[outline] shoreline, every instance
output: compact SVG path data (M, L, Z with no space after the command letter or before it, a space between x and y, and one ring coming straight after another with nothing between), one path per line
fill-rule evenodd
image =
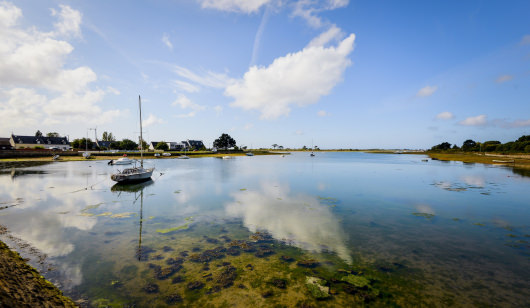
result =
M524 154L517 154L479 153L481 154L473 153L432 153L426 152L425 154L429 156L432 159L444 161L460 161L464 163L478 163L513 167L515 169L530 169L530 155Z
M63 295L63 292L50 282L43 277L36 269L32 267L15 251L9 248L4 242L0 241L0 306L5 307L79 307L71 299Z

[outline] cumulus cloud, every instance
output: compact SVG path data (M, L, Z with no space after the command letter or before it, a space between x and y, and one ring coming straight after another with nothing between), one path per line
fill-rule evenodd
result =
M0 129L11 129L26 126L37 121L41 123L62 123L86 121L102 123L120 115L119 110L104 111L96 104L103 99L105 91L90 89L90 84L97 80L97 75L90 67L83 66L66 69L66 58L73 52L74 47L63 38L81 37L80 27L82 20L82 13L65 5L61 5L59 10L52 10L52 15L56 17L55 30L50 32L43 32L34 27L23 29L18 26L19 20L23 15L21 10L10 2L0 2L0 60L0 118L9 118L9 128L4 120L0 122Z
M500 76L496 79L497 84L498 83L503 83L509 81L513 79L513 76L511 75L502 75Z
M235 12L248 14L256 12L264 5L268 3L272 2L272 0L198 0L203 8L215 9L223 11Z
M329 42L333 41L337 41L341 39L344 35L344 34L341 29L334 25L332 25L328 30L324 32L320 35L312 40L309 44L308 47L320 46L324 46L328 44Z
M317 114L320 118L321 117L329 116L330 114L323 110L321 110L317 112Z
M218 116L222 113L223 109L223 107L219 105L216 105L214 108L215 111Z
M473 117L469 117L459 123L460 125L469 126L483 126L487 124L487 116L485 115L480 115Z
M438 87L436 86L429 86L427 85L419 90L416 95L416 97L427 97L432 95L437 91Z
M191 117L195 116L197 112L204 110L206 107L195 103L193 102L187 97L181 94L177 97L177 98L172 104L173 106L177 106L181 108L182 109L189 109L192 111L188 112L190 113L177 115L177 117L183 118L186 117Z
M142 121L143 128L144 127L148 127L157 124L161 124L165 123L165 121L159 118L152 114L149 114L148 118Z
M295 3L294 8L293 15L300 17L306 20L308 24L316 28L322 27L324 23L321 18L317 15L323 11L327 11L345 7L349 4L349 0L300 0Z
M436 119L445 120L449 120L454 118L454 114L450 112L445 111L447 112L442 112L437 115L436 118Z
M82 20L82 15L79 11L75 10L70 7L66 5L59 5L62 11L58 11L54 9L51 9L52 16L57 16L59 20L54 25L58 34L60 35L69 36L81 37L81 31L80 27Z
M288 115L292 105L303 106L315 103L323 96L329 94L333 87L342 80L343 71L352 63L348 57L353 49L355 35L351 34L337 45L328 47L320 46L309 46L300 51L276 59L267 67L261 67L253 66L245 73L243 78L226 87L225 94L235 99L230 106L239 107L248 110L257 110L261 112L261 119L272 119Z
M164 33L162 37L162 42L171 50L173 50L173 46L170 40L169 41L169 37L168 35Z

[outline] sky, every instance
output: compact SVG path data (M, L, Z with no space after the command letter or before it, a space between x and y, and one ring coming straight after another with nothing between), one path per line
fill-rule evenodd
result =
M70 138L94 137L95 127L99 139L105 130L119 139L139 140L138 97L141 95L144 139L150 141L202 140L208 148L223 132L232 136L239 146L270 148L273 144L294 148L317 146L323 149L403 148L424 149L443 142L460 145L467 139L478 141L498 140L504 143L530 133L530 1L471 1L231 0L72 1L30 0L0 1L0 137L55 132Z

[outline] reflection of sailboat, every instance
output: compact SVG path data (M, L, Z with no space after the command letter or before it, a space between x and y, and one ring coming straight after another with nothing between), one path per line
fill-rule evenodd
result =
M141 100L139 95L140 124L140 152L141 154L140 167L127 168L123 170L111 175L111 179L119 183L134 183L146 181L150 179L155 168L145 169L143 167L143 140L142 129L141 106Z
M135 198L133 204L138 200L136 193L140 192L139 199L140 197L140 211L139 218L140 216L139 225L139 234L138 247L135 254L139 262L143 260L141 259L146 257L142 247L142 238L143 216L143 192L144 188L153 184L155 182L149 178L149 180L141 183L133 184L122 184L118 183L112 186L111 189L112 192L117 192L121 195L122 192L131 193L135 193Z

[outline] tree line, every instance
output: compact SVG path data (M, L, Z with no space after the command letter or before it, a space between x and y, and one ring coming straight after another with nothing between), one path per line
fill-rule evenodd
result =
M471 139L466 140L460 147L456 144L451 145L450 143L446 142L441 143L432 147L430 151L467 152L490 152L513 153L530 153L530 135L523 135L515 141L511 141L503 144L499 141L495 141L477 142Z

